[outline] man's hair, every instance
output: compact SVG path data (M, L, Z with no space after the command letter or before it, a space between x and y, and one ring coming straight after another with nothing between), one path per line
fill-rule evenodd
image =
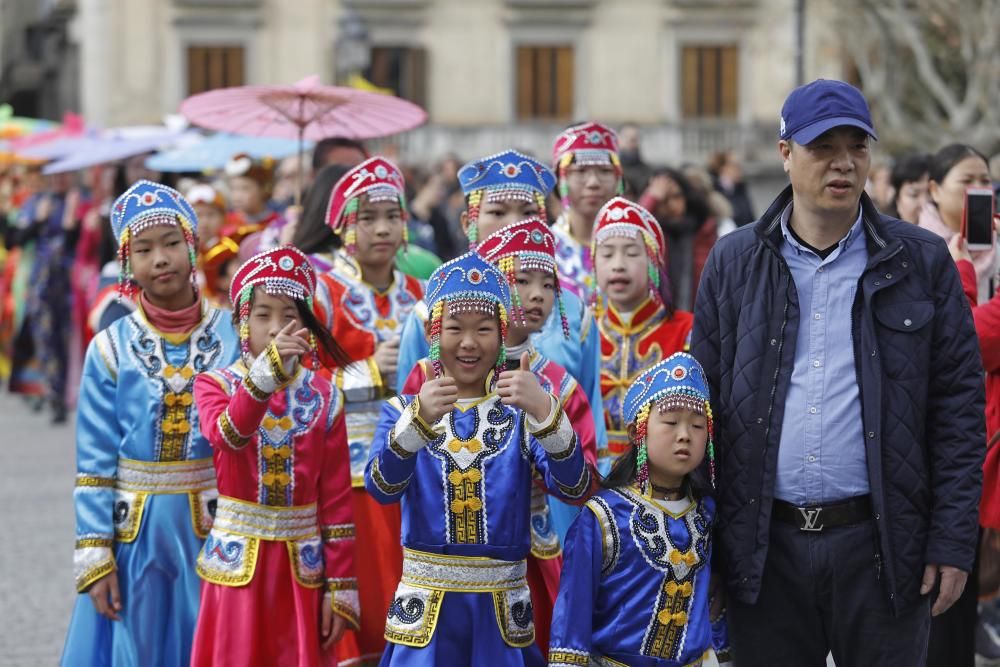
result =
M327 165L327 157L334 150L338 148L349 148L358 150L367 160L369 155L362 142L357 140L343 137L329 137L318 141L313 150L312 161L312 168L314 172L318 171L323 167Z

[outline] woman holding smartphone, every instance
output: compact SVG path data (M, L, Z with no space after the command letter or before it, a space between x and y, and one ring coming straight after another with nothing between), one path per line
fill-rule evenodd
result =
M992 189L988 159L980 152L971 146L963 144L951 144L938 151L931 159L929 185L930 201L921 209L918 224L950 241L954 235L964 233L963 221L966 204L966 193L969 188ZM995 281L1000 262L994 242L987 247L983 244L969 249L976 272L979 304L988 301L995 291Z

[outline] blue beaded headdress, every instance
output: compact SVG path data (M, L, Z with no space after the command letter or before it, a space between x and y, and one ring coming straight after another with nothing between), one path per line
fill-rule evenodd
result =
M132 276L130 262L131 239L150 227L161 225L173 225L181 228L188 246L192 283L195 279L197 242L196 237L198 223L196 213L188 201L177 191L165 185L142 179L138 181L115 200L110 213L110 222L119 247L120 274L119 279L119 293L129 297L134 297L137 287Z
M655 405L661 410L686 409L705 415L707 422L708 439L707 446L711 481L714 488L715 473L713 431L713 422L708 385L702 367L694 357L684 352L677 352L657 364L635 379L626 393L624 404L624 416L627 424L632 424L636 427L637 463L637 481L644 494L649 492L648 457L646 433L650 409Z
M501 343L496 366L498 375L506 360L504 341L506 337L510 299L510 292L504 277L498 270L475 253L469 252L441 265L428 280L425 300L430 313L430 346L429 357L437 377L441 377L440 348L441 321L446 303L450 312L480 312L499 315Z
M546 219L545 199L556 184L555 174L545 165L530 157L512 150L468 162L458 172L458 178L468 205L468 232L470 248L474 249L478 241L477 223L480 205L485 201L503 201L513 199L537 203L540 217Z

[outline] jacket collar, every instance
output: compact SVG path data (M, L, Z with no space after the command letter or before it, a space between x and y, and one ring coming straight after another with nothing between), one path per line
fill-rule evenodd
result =
M860 200L863 227L869 256L868 267L872 266L895 254L902 246L902 242L888 230L874 204L866 193L862 193ZM780 245L784 242L780 223L782 211L793 199L792 186L788 185L771 204L755 225L755 232L762 242L780 255Z

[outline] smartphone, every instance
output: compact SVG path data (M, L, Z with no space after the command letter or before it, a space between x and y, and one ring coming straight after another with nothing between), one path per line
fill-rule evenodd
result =
M963 225L969 250L990 250L993 246L994 191L990 188L974 187L966 190Z

